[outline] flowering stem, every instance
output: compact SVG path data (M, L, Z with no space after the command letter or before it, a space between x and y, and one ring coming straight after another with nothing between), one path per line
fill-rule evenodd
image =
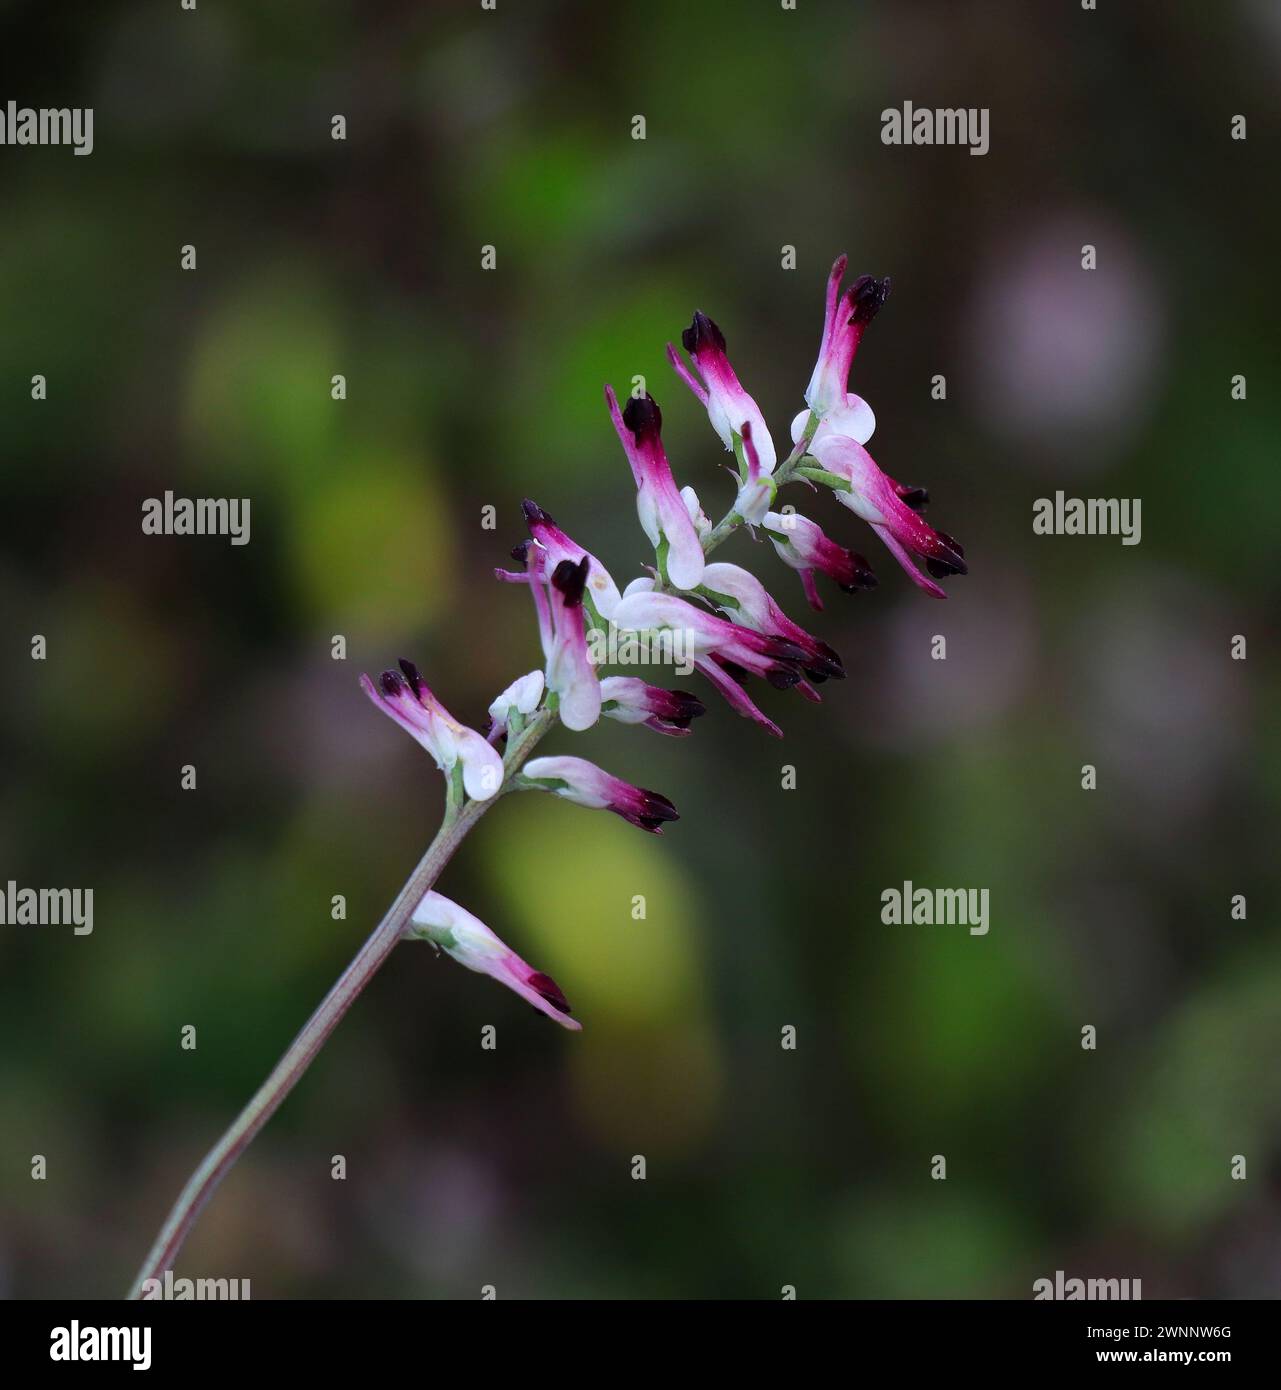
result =
M438 878L458 846L495 799L467 800L455 782L448 782L446 811L439 831L386 914L246 1106L190 1178L168 1216L128 1295L139 1300L147 1280L160 1278L169 1269L203 1209L227 1173L305 1073L341 1019L403 939L414 910ZM517 776L532 750L556 720L555 708L544 707L510 737L504 759L503 793L529 785ZM820 421L811 413L801 438L773 475L779 488L789 480L806 452ZM744 523L732 508L702 541L708 555Z
M416 907L437 879L461 842L496 798L464 801L461 805L451 796L439 831L385 915L247 1105L189 1179L170 1212L129 1293L130 1299L141 1299L145 1283L170 1269L185 1239L221 1181L305 1073L335 1027L400 942ZM556 719L547 709L539 711L510 742L505 756L505 787Z

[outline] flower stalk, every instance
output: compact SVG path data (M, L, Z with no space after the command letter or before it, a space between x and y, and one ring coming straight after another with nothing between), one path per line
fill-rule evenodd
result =
M230 1169L301 1079L327 1039L409 930L414 911L439 877L460 844L496 798L459 802L451 789L439 831L384 916L246 1106L194 1172L169 1213L130 1290L129 1299L141 1300L147 1280L160 1278L169 1269L203 1209ZM505 760L508 778L518 772L555 720L545 709L536 714L510 742Z

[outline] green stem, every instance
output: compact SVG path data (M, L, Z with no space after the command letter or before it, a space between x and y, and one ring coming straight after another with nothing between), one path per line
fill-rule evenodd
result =
M496 798L448 805L441 828L383 918L275 1066L269 1076L193 1174L170 1211L130 1291L129 1299L141 1299L146 1281L164 1277L201 1212L229 1170L297 1084L339 1022L403 938L414 909L436 881L458 846ZM555 720L554 714L543 709L512 739L506 753L505 787Z
M806 455L819 423L819 417L811 411L802 435L782 464L775 469L773 476L778 490L791 480L801 459ZM743 524L743 519L732 508L711 530L703 542L704 554L710 554Z
M850 482L845 478L816 466L802 466L795 470L796 475L800 476L839 492L848 492L852 490Z

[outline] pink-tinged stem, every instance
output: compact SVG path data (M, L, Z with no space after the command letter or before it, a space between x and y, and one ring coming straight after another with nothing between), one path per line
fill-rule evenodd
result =
M441 828L387 912L239 1116L198 1167L175 1202L127 1297L140 1300L146 1280L163 1278L164 1271L171 1268L189 1232L226 1174L297 1084L339 1022L403 938L414 909L435 882L462 840L497 797L470 801L448 811ZM555 716L543 709L511 740L506 757L505 783L522 766L543 734L551 727Z

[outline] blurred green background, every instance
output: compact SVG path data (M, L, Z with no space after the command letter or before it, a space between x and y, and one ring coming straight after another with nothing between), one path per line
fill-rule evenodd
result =
M1281 16L1274 4L798 3L410 3L174 4L0 5L5 99L96 108L95 153L0 147L1 626L5 650L0 878L95 889L95 930L0 928L0 1293L13 1297L121 1294L184 1179L270 1067L399 887L437 823L441 787L427 757L364 701L355 678L408 655L468 723L538 654L527 595L493 582L532 495L625 582L648 556L600 388L644 373L662 406L673 465L718 516L731 497L718 441L662 356L697 306L719 320L738 371L782 438L814 364L830 260L895 278L851 382L878 414L871 452L894 477L932 489L930 520L962 539L973 567L942 605L914 590L870 532L826 497L789 498L873 561L881 588L812 613L770 548L740 536L722 554L762 575L790 614L841 650L850 676L817 706L761 688L787 739L776 744L716 700L685 742L615 725L547 741L672 796L684 817L663 839L547 798L509 797L484 820L439 884L565 988L585 1031L566 1035L493 984L419 948L398 953L207 1209L178 1272L251 1278L254 1297L645 1297L1027 1297L1045 1274L1142 1278L1145 1297L1281 1293L1281 951L1275 929L1278 731L1276 143ZM142 536L139 505L164 492L252 498L252 543ZM1143 500L1143 542L1033 536L1032 502L1056 491ZM991 152L882 146L880 111L903 104L990 107ZM903 882L991 889L992 931L882 925L880 892Z

